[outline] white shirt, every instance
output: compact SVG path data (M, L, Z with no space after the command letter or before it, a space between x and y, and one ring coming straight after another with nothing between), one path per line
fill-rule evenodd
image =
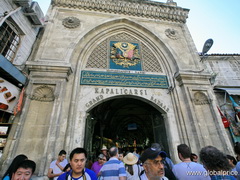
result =
M139 176L141 172L143 169L143 167L139 165L135 164L133 166L133 173L135 174L131 175L126 169L127 176L127 180L139 180Z
M55 160L51 162L50 167L52 170L53 168L53 174L58 174L62 172L62 170L56 165L56 161L58 160ZM68 163L67 159L64 159L63 161L59 163L63 168L64 168ZM58 176L53 178L55 179L53 180L57 180Z
M148 179L146 175L144 171L144 175L143 173L140 177L140 180L148 180ZM164 176L159 179L160 180L168 180L168 178Z

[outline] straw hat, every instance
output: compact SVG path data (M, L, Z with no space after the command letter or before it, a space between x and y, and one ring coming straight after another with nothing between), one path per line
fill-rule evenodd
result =
M101 150L107 150L107 148L104 144Z
M136 164L138 160L138 157L132 153L128 153L123 159L123 161L125 164L132 165Z

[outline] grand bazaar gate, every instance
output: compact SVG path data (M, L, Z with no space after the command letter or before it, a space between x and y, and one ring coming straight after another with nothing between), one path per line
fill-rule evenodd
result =
M99 152L102 146L106 145L108 148L112 146L117 146L124 151L133 151L135 146L139 151L145 147L150 145L154 142L158 142L167 153L169 152L165 126L164 120L162 114L150 104L139 99L134 98L134 96L124 96L126 97L119 96L118 98L112 99L104 102L100 104L91 110L87 118L86 124L84 145L86 149L87 149L91 159L94 159Z

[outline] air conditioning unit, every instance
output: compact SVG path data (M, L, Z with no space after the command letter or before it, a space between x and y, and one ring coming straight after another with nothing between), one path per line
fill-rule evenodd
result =
M28 15L30 19L33 24L34 25L38 25L43 26L44 24L44 15L38 3L34 1L33 1L30 8L26 8L26 12L25 14L27 17Z
M32 0L13 0L13 2L23 7L29 8L31 6Z

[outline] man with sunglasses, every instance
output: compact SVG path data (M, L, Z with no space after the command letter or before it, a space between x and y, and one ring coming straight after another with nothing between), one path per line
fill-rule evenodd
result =
M98 159L96 162L95 161L91 167L91 171L92 169L98 177L98 174L100 170L103 165L107 160L106 156L102 154L99 154Z
M164 168L163 159L160 154L162 153L157 149L153 148L149 148L144 151L145 152L141 155L140 159L142 163L144 170L144 172L140 177L141 180L152 180L156 179L161 180L168 180L168 178L164 176Z

